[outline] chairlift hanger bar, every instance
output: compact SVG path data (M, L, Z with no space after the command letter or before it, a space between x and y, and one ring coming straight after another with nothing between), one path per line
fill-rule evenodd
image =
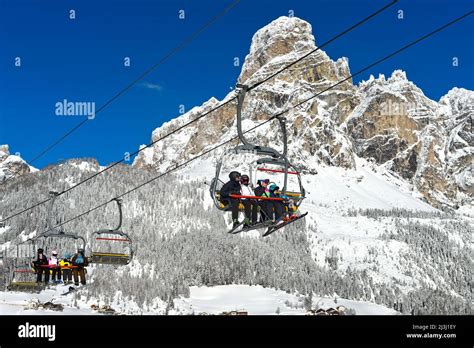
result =
M118 234L129 237L128 236L128 235L122 231L121 230L123 218L122 205L122 199L118 197L116 197L112 199L111 198L110 202L114 201L115 202L118 209L119 215L118 223L115 229L103 229L93 232L96 234Z
M60 226L53 226L52 221L51 223L52 217L53 207L55 202L57 198L60 194L56 191L49 191L49 195L51 196L51 203L49 208L47 220L48 230L42 234L33 238L33 240L37 240L40 238L56 238L54 237L63 238L71 238L77 240L82 240L82 247L85 247L86 243L85 239L81 236L69 233L56 229Z
M276 173L285 173L285 171L283 170L271 169L267 168L263 168L259 167L258 169L257 167L257 171L271 172ZM289 171L286 173L294 175L298 175L301 173L294 171Z
M230 194L230 198L249 199L261 200L270 201L283 201L283 198L273 197L254 196L246 195Z
M124 265L130 263L134 254L133 242L129 235L121 231L123 217L122 206L122 199L119 197L115 197L109 202L115 201L117 207L119 212L119 219L117 227L114 229L103 229L93 232L91 236L95 241L127 242L129 254L104 252L97 250L98 245L91 244L91 263L105 264ZM110 234L123 237L125 238L103 237L99 237L104 234Z
M95 239L98 240L103 240L116 241L131 242L131 240L130 239L118 238L109 238L99 237Z
M18 273L35 273L34 271L30 269L31 270L14 270L11 272Z
M242 109L245 96L250 87L242 84L237 84L237 88L239 88L237 108L237 124L238 136L243 145L235 148L236 154L240 151L250 151L255 152L258 154L268 154L275 159L282 161L284 166L284 183L282 192L285 193L287 189L288 177L288 172L289 162L287 156L287 141L286 120L281 114L273 117L278 120L282 134L283 148L283 153L281 154L276 150L270 147L265 147L252 144L244 137L242 130Z

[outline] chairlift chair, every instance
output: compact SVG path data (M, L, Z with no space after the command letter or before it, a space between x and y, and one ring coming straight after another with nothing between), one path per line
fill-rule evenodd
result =
M59 194L54 191L50 191L51 198L52 197L47 219L47 226L48 230L44 233L38 236L29 239L16 245L16 254L11 261L11 277L7 289L14 291L38 292L44 289L44 283L36 283L36 272L33 266L32 262L35 258L37 249L41 248L47 257L54 250L58 250L59 254L58 257L63 257L67 251L71 254L75 253L77 249L85 249L86 242L84 238L75 234L65 232L54 227L51 221L53 208L56 199Z
M132 260L134 251L133 249L132 240L129 235L125 233L121 230L122 220L122 203L121 199L115 198L114 200L117 205L119 213L119 219L118 226L113 229L102 229L92 233L91 238L92 238L91 253L91 262L98 264L123 265L129 264ZM121 253L109 250L115 246L113 245L118 243L124 243L124 252ZM104 243L107 243L107 248L104 247Z
M11 254L4 256L4 271L6 271L9 276L7 287L6 287L8 291L15 291L33 293L38 293L44 289L44 283L36 283L36 273L32 265L32 261L35 254L33 240L30 239L15 246L15 255Z
M58 258L64 257L65 253L74 254L79 249L84 249L86 245L86 241L83 237L76 234L66 232L53 226L52 221L53 207L56 199L59 194L54 191L49 191L52 198L47 220L48 230L44 233L33 238L34 243L36 247L35 249L42 248L45 255L50 256L50 253L54 250L58 251Z
M291 197L294 202L294 213L298 212L298 208L305 197L305 191L302 185L301 176L300 172L296 170L287 157L287 144L286 121L282 116L275 117L279 122L283 139L283 154L273 148L251 144L243 135L242 126L242 108L245 95L248 90L248 86L238 84L236 88L239 88L237 107L237 128L239 138L242 144L237 146L232 149L225 152L217 163L216 167L215 176L211 182L210 189L210 194L216 208L222 211L229 211L231 207L221 202L220 191L224 183L220 178L224 161L229 156L235 154L246 154L251 153L259 156L259 159L253 163L256 171L271 171L275 173L281 173L284 175L283 186L279 193ZM299 191L287 191L288 175L296 175L298 180ZM260 201L265 200L278 200L283 201L283 198L269 198L253 196L231 195L232 198L243 198L252 199ZM262 225L262 228L268 228L267 235L275 231L276 223L273 225ZM239 211L245 210L243 204L239 204ZM251 163L249 172L251 176L253 172ZM272 166L278 167L274 169L268 168ZM299 216L304 217L306 214ZM285 226L291 222L284 224Z

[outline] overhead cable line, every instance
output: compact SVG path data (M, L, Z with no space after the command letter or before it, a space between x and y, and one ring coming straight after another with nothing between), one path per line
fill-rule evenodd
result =
M226 8L211 19L172 49L160 59L160 60L145 71L139 76L106 101L94 114L95 116L131 89L135 85L157 68L164 63L175 54L191 43L196 38L215 22L222 17L239 3L242 0L235 0L230 4ZM89 121L89 117L79 123L36 155L33 159L26 163L32 164L40 158ZM17 171L9 178L3 181L2 185L11 178L15 177L20 171ZM48 201L47 200L38 204L42 204Z

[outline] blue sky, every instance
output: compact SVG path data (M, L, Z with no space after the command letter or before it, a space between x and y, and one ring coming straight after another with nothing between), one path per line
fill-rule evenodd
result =
M223 9L231 1L189 0L42 1L0 0L0 144L9 144L12 152L20 152L25 161L30 159L81 121L82 117L56 116L55 103L64 99L71 101L94 101L98 107L156 62L186 37ZM179 114L178 109L181 104L188 110L213 96L222 99L235 84L240 70L232 64L235 56L243 61L248 52L253 33L274 19L293 10L295 15L311 23L317 44L324 42L390 1L372 0L243 1L185 48L159 67L131 90L32 165L39 168L62 159L80 157L96 157L102 165L122 158L123 153L136 151L139 145L149 142L152 130ZM402 0L384 13L324 48L333 60L345 55L353 72L441 25L473 9L472 0ZM356 82L383 72L387 77L395 68L405 70L409 79L422 88L428 97L437 100L454 86L474 89L474 42L473 38L474 16L470 17L356 78ZM131 57L131 67L123 67L123 57ZM452 57L459 57L459 67L452 67ZM70 9L76 10L76 20L69 20ZM178 19L179 9L185 9L185 20ZM397 13L401 8L404 12L404 20L398 20ZM21 67L15 67L15 57L21 57Z

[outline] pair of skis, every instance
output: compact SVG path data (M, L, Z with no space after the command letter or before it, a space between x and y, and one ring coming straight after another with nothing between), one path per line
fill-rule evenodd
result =
M231 234L237 234L241 232L247 232L252 230L265 228L269 227L274 224L272 221L266 222L259 222L255 224L246 226L243 226L245 222L242 222L237 225L231 229L228 233Z
M265 234L263 234L263 237L265 237L288 225L297 221L305 217L308 213L308 212L305 213L292 219L286 221L282 220L284 222L279 222L270 227L269 228Z
M307 212L297 217L289 220L283 221L285 220L280 220L276 222L272 222L271 220L266 221L257 223L253 225L241 227L244 225L244 221L240 223L231 229L228 233L231 234L237 234L241 232L246 232L258 229L267 228L267 231L262 236L265 237L290 224L305 217L308 213Z

